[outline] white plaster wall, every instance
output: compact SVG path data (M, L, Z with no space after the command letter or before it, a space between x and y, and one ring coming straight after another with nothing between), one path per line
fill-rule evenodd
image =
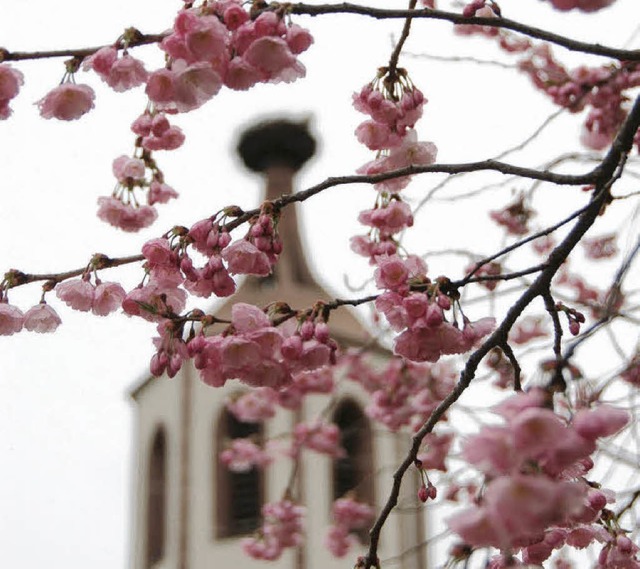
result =
M172 380L165 377L152 380L139 395L136 417L137 421L136 432L137 463L135 467L134 477L136 490L135 496L136 504L134 511L134 537L132 547L133 569L145 569L146 535L146 502L149 474L149 464L152 441L158 427L163 424L165 430L167 450L167 518L165 542L165 553L163 559L154 566L158 569L171 569L177 566L178 542L180 459L180 424L182 395L180 375Z
M148 383L138 396L138 426L137 439L139 464L136 470L135 534L133 551L134 569L144 569L145 507L149 449L156 427L162 422L166 428L168 453L168 520L165 558L155 566L159 569L174 569L178 567L180 443L182 384L189 376L191 384L190 460L189 524L187 552L189 569L234 568L265 568L265 562L252 560L241 551L240 538L216 539L214 526L215 472L212 454L215 448L214 428L228 395L243 389L242 383L230 382L223 388L210 388L198 380L196 371L189 362L174 380L163 378ZM325 546L325 537L330 524L331 490L331 458L306 450L303 454L301 497L307 508L306 525L306 541L301 555L306 564L301 568L296 551L287 552L279 561L268 563L268 567L280 569L343 569L346 563L353 564L357 556L365 553L364 546L351 550L345 559L335 559ZM404 569L423 569L413 549L425 539L423 517L419 511L391 514L381 536L380 559L384 560L406 551L400 562L393 565ZM407 434L395 435L372 425L373 437L372 447L377 508L386 502L392 483L392 474L408 449L410 438ZM276 460L266 471L265 496L266 501L280 500L289 478L291 460ZM265 438L270 439L292 432L294 413L281 410L265 427ZM324 412L330 401L329 396L308 397L302 410L303 420L312 420ZM353 382L345 381L340 384L339 399L347 396L359 402L363 410L367 402L365 391ZM412 474L406 478L400 503L411 508L416 505L417 481Z

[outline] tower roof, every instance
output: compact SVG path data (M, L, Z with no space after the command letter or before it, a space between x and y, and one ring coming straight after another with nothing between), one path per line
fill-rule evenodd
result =
M300 235L296 204L283 208L278 226L278 230L283 243L283 250L272 275L265 278L247 277L234 295L221 305L216 314L222 317L228 315L234 303L245 302L262 306L274 301L285 301L294 309L310 308L317 300L330 301L336 297L317 282L307 263L307 255ZM294 174L315 154L316 142L309 130L307 122L296 122L285 119L260 122L241 133L237 150L248 169L263 174L266 184L265 199L271 201L294 191L293 184ZM350 309L342 308L332 314L329 321L331 331L338 341L351 345L364 345L371 336Z

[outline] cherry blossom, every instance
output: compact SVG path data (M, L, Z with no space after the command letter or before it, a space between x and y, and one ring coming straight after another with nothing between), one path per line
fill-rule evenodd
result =
M54 309L49 305L45 303L40 303L26 312L24 316L24 328L27 330L39 333L50 333L55 331L62 321Z
M112 197L99 197L98 200L99 209L97 214L98 218L117 228L121 229L126 232L136 232L151 225L157 217L157 212L152 206L146 205L136 207L130 204L125 204L119 199Z
M0 335L12 335L22 330L24 323L24 315L20 309L5 302L0 302Z
M0 63L0 119L6 119L10 116L12 111L9 106L10 101L18 95L20 87L24 82L24 76L20 71L7 64Z
M111 87L117 92L122 92L141 85L145 83L148 77L148 74L144 67L143 62L126 53L119 59L117 50L113 47L103 47L83 62L83 67L85 70L92 69Z
M95 92L89 85L70 83L64 83L53 89L37 102L42 117L47 119L54 118L61 120L69 121L78 119L94 107Z
M242 543L243 550L250 556L256 559L271 560L279 559L285 549L298 546L302 541L304 508L295 504L287 498L279 502L268 503L263 506L262 511L264 521L258 537L246 539Z
M272 457L249 439L234 439L228 448L223 451L220 455L220 461L229 468L232 472L246 472L255 467L264 467L272 462Z

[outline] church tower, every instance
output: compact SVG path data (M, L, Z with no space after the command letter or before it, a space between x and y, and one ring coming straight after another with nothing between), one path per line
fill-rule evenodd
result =
M248 389L235 380L218 389L202 384L193 365L188 362L174 379L149 377L132 391L136 415L132 560L132 569L182 569L241 568L331 569L352 566L356 556L365 551L365 544L342 559L333 558L323 543L331 521L331 504L350 490L358 500L378 506L385 501L391 486L393 469L406 453L409 441L381 431L364 413L366 393L354 382L342 381L337 397L328 408L329 395L309 395L297 411L282 410L266 423L242 423L227 410L224 402ZM339 427L346 457L334 458L304 450L298 472L298 497L306 508L304 545L288 551L276 562L255 561L242 552L240 539L249 536L261 525L260 512L263 503L280 500L290 474L289 460L278 460L265 469L234 474L219 462L219 455L231 439L251 436L263 441L292 432L295 423L312 420L328 409L331 420ZM278 228L285 248L272 275L265 278L247 277L234 295L215 309L217 317L229 317L233 303L242 302L262 306L279 299L298 309L335 298L316 282L309 268L299 233L295 207L289 206L282 213ZM304 124L282 120L259 124L243 133L237 148L246 166L265 177L267 201L293 192L293 176L315 152L315 142ZM402 497L412 506L391 517L381 536L380 559L394 557L393 566L403 569L426 569L425 532L422 511L415 508L417 484L407 476ZM359 347L371 342L369 334L351 311L345 308L333 312L329 324L332 336L343 347ZM383 361L389 354L377 346L372 357Z

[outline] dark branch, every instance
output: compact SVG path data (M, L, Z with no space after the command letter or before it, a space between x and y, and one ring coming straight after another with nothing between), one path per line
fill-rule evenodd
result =
M371 17L377 19L421 18L446 21L457 24L473 24L508 29L535 38L565 47L570 50L622 60L633 61L640 61L640 50L627 50L574 40L545 30L504 18L482 18L478 17L466 18L460 14L430 9L417 10L383 9L375 8L348 3L312 5L299 3L290 5L289 11L293 14L303 14L313 16L328 14L353 14Z

